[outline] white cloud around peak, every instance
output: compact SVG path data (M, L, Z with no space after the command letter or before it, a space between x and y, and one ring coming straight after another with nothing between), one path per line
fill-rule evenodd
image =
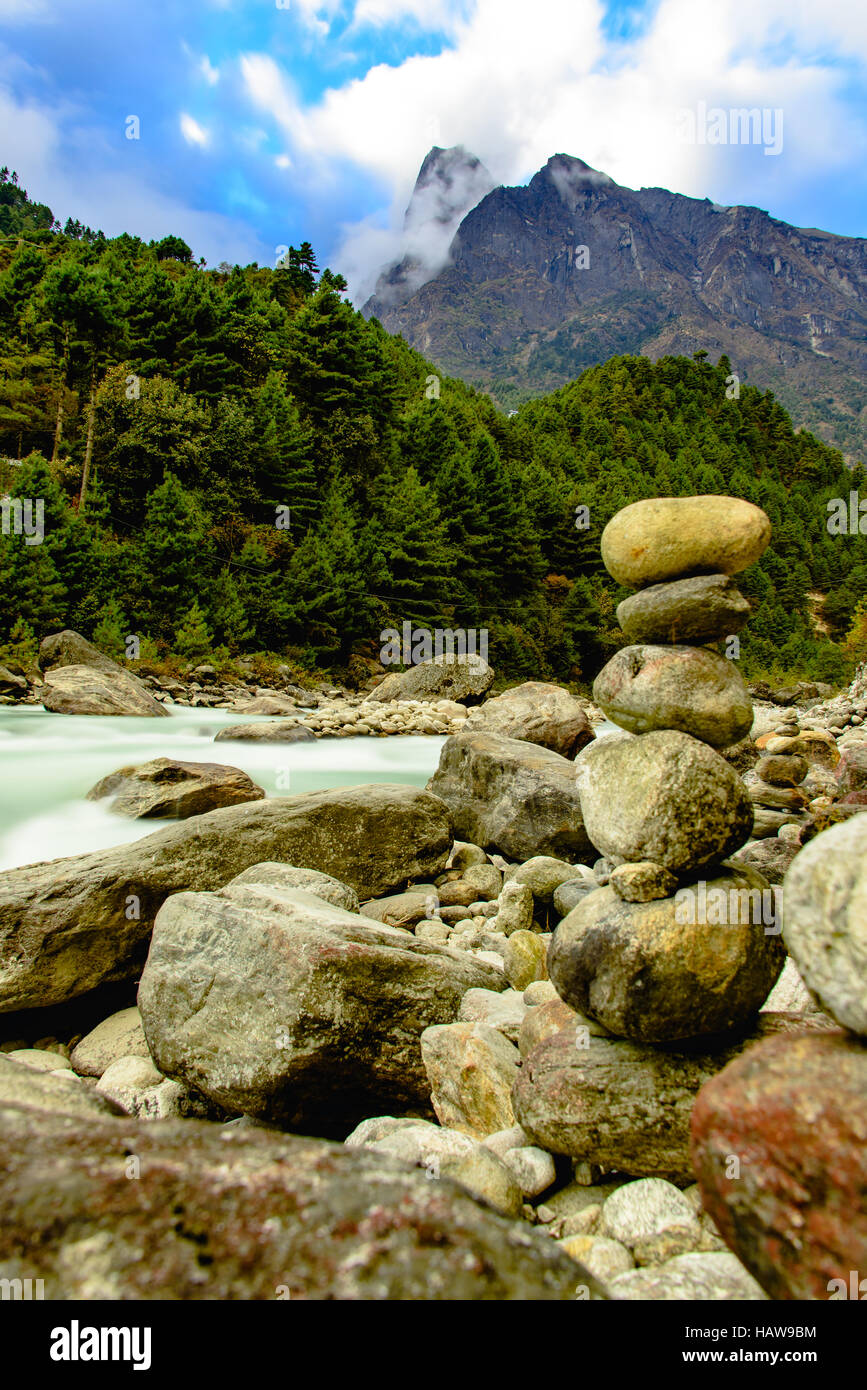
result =
M577 155L627 186L658 185L701 198L724 192L727 153L711 145L684 145L677 137L677 113L697 105L782 109L785 135L782 157L738 168L739 201L767 203L767 177L772 174L779 195L837 169L856 168L859 129L845 95L846 68L867 58L867 9L862 0L843 0L819 14L812 0L718 0L698 7L693 0L663 0L636 38L612 42L603 34L604 8L600 0L515 0L358 0L353 13L356 26L412 19L449 34L441 52L373 66L362 76L325 92L319 101L304 104L273 57L247 53L240 65L247 95L262 116L267 112L293 158L300 155L314 193L318 177L330 182L333 162L350 162L380 180L391 192L387 229L368 219L352 228L333 259L351 273L370 282L370 256L395 238L420 162L431 145L462 144L482 159L499 182L521 183L557 152ZM307 0L309 11L326 9Z

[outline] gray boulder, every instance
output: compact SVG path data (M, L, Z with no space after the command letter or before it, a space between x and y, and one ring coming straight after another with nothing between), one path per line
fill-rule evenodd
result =
M82 666L105 672L112 672L123 669L113 660L74 630L64 630L45 637L40 644L38 656L38 666L44 672L53 669L69 666Z
M453 814L456 835L515 860L524 861L538 855L548 855L571 861L596 858L583 822L575 763L546 748L488 733L462 734L449 737L442 748L439 767L428 783L428 790L444 800Z
M455 1021L463 994L471 988L501 989L503 974L477 959L337 908L299 889L237 883L214 893L179 893L168 899L157 915L149 954L137 999L148 1044L158 1069L228 1109L294 1127L334 1133L373 1113L428 1106L430 1091L419 1042L426 1027Z
M610 719L632 733L640 734L659 729L679 730L721 749L741 741L749 732L753 722L752 703L746 686L734 663L703 647L636 645L624 648L614 655L593 682L593 699Z
M7 696L22 696L29 690L29 684L24 675L20 675L12 671L6 665L0 665L0 695Z
M586 832L599 851L617 861L654 861L675 874L721 861L746 841L753 823L753 807L742 781L725 760L705 743L678 731L657 731L632 738L598 740L582 752L575 764Z
M858 815L817 835L799 854L786 875L783 893L784 937L789 951L806 984L828 1013L845 1027L867 1038L867 815Z
M453 840L448 809L438 798L410 786L380 784L328 790L228 807L170 826L132 844L0 873L0 1012L58 1003L112 981L137 978L145 958L154 917L165 899L175 892L217 890L246 869L270 860L330 874L366 898L386 894L413 879L431 878L443 870Z
M78 665L64 665L48 669L39 691L45 710L56 713L80 715L102 715L148 717L169 717L169 711L153 697L138 678L118 667L112 670Z
M219 731L215 736L214 741L269 742L288 743L316 742L315 735L310 729L294 720L275 720L270 722L254 723L247 723L229 726Z
M493 732L509 738L535 743L570 758L595 737L582 704L563 687L543 682L526 682L488 700L471 711L467 719L464 732Z
M365 702L384 702L416 699L426 701L445 698L464 704L478 702L493 682L494 671L481 656L462 657L445 655L411 666L405 672L389 674L366 698Z
M220 808L264 799L266 793L242 770L222 764L181 762L168 758L157 758L146 763L122 768L102 779L87 794L87 799L93 801L112 797L110 809L114 813L134 818L159 818L182 819Z
M618 623L630 642L653 643L682 643L705 644L739 632L751 616L750 606L731 577L723 574L695 576L645 588L621 602L617 609Z
M829 1026L817 1015L762 1014L753 1032L723 1048L710 1051L653 1046L597 1035L578 1018L566 1019L525 1055L512 1092L514 1115L533 1143L544 1149L635 1176L661 1176L688 1182L694 1179L690 1149L690 1119L697 1094L706 1081L758 1040L783 1032L826 1031Z

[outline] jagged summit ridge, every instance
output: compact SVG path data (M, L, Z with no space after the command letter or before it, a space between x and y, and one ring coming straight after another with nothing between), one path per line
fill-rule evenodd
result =
M434 145L423 162L404 216L404 255L382 270L365 311L378 317L390 307L402 302L434 276L447 262L454 237L464 216L496 186L491 174L477 157L460 145L445 149Z
M579 158L558 152L524 186L486 186L484 166L460 147L427 155L407 216L415 249L384 273L365 310L451 373L490 391L505 405L554 389L594 364L624 351L652 358L706 349L714 359L725 352L740 380L773 389L796 421L838 445L851 461L867 452L867 421L863 383L867 360L867 240L788 225L755 206L724 206L657 187L627 188ZM466 212L457 213L466 191Z

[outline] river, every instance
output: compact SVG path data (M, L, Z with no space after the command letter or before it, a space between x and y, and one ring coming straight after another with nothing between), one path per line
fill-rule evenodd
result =
M340 786L388 782L424 786L438 764L444 736L325 739L305 744L213 742L217 731L230 724L264 721L260 715L244 716L229 710L172 708L170 719L105 716L72 716L47 713L40 706L0 707L0 763L3 791L0 800L0 870L131 842L174 822L152 819L136 820L111 814L105 802L88 802L85 795L97 781L115 770L163 756L186 761L221 763L241 768L271 795L288 795Z

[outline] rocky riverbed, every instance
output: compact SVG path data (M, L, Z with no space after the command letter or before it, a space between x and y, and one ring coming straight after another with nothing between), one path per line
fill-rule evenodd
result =
M744 617L735 578L767 544L766 517L734 499L703 499L711 524L686 528L664 499L649 519L622 514L602 540L607 565L639 591L619 613L630 643L597 678L594 705L538 681L483 699L448 662L389 678L385 693L246 691L232 707L289 742L430 730L444 737L439 765L425 788L387 783L274 796L219 757L269 734L220 734L212 764L160 758L115 770L91 791L120 817L173 822L131 843L0 873L0 1142L2 1146L0 1276L44 1279L48 1298L451 1298L681 1300L825 1299L867 1261L867 947L864 905L867 850L867 680L862 672L845 694L800 688L754 703L713 643ZM47 650L44 675L59 653L80 674L55 679L48 700L142 697L65 633ZM656 537L647 561L636 562L634 534ZM181 693L144 687L157 707ZM622 730L600 738L605 715Z

